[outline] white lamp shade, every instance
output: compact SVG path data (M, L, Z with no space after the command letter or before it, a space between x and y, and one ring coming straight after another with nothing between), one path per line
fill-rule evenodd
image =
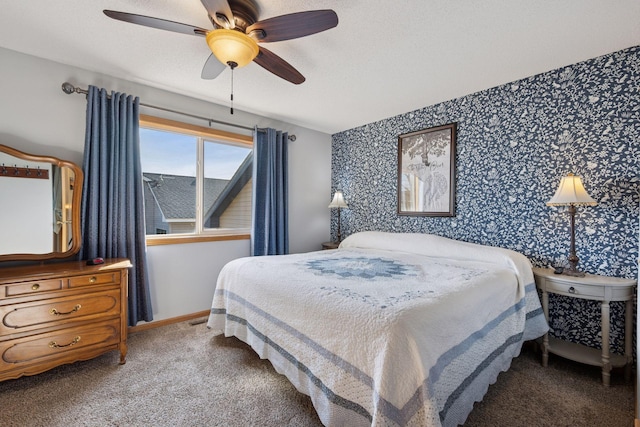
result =
M340 191L336 191L332 200L328 207L331 208L348 208L348 206L345 201L343 195L344 194Z
M562 178L556 192L552 198L547 204L549 206L584 205L588 205L593 206L598 204L586 191L580 178L571 173L570 172L567 176Z

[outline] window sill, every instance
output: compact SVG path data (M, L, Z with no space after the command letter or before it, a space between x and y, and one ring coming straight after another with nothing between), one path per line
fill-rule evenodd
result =
M165 235L161 236L147 236L146 241L147 246L153 246L194 243L218 241L241 240L250 240L250 234L235 234L233 235L187 235L169 236Z

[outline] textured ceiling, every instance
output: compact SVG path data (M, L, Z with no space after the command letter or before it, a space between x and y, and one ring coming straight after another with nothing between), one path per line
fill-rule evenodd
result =
M611 52L640 44L640 0L484 0L406 0L400 1L360 0L258 0L261 19L304 10L334 9L340 21L336 28L308 37L265 45L299 70L308 80L297 86L280 79L255 64L236 70L234 77L235 108L329 133L337 132ZM230 71L226 70L214 80L202 80L199 73L210 52L203 38L148 28L109 19L101 12L104 8L146 15L207 28L212 28L200 0L0 0L0 46L17 51L224 105L228 104L231 81Z

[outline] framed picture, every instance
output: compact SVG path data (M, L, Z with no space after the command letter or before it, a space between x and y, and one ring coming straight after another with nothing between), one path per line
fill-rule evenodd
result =
M401 135L398 139L398 215L455 217L455 164L456 142L456 122Z

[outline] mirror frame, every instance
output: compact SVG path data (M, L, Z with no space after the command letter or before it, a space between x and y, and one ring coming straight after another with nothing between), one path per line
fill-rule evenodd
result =
M80 167L72 162L63 160L50 156L41 156L29 154L7 146L0 144L0 152L8 154L23 160L50 163L59 167L69 167L74 173L74 186L72 199L71 224L73 239L70 249L64 252L54 252L39 254L22 253L8 254L0 254L0 262L5 261L42 261L52 259L68 258L76 254L80 250L81 244L81 226L80 221L81 199L84 176Z

